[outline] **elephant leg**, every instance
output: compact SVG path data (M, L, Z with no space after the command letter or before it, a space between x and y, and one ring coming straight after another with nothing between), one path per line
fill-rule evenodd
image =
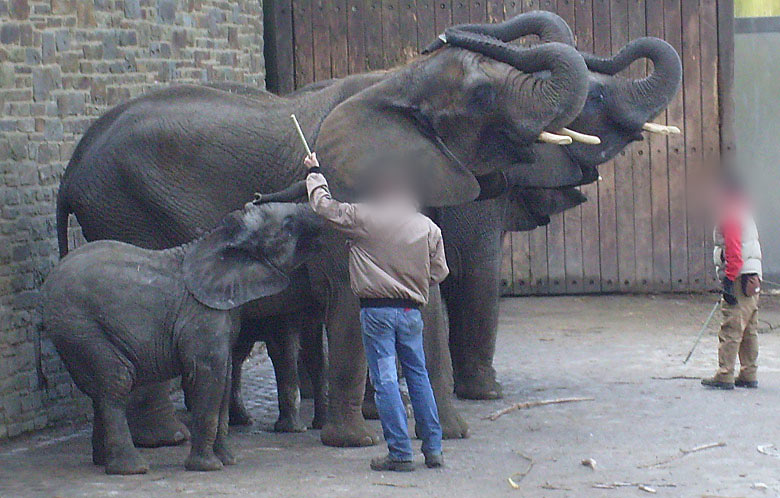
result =
M147 473L148 465L133 444L125 412L127 399L117 399L114 395L100 398L96 402L98 406L95 415L100 414L102 429L104 436L105 460L105 474L114 474L125 475Z
M314 403L314 415L311 427L315 429L320 429L325 425L327 414L327 388L325 348L321 314L310 310L305 316L301 336L302 343L299 366L298 378L307 377L310 381ZM301 376L301 363L308 375Z
M135 380L135 372L131 362L125 358L121 354L106 338L107 332L99 325L90 321L85 321L81 324L79 339L59 340L58 336L53 337L55 344L77 387L91 398L94 412L92 442L92 452L93 464L104 465L106 474L139 474L148 472L148 465L133 444L126 416L126 408Z
M453 404L452 368L447 339L447 327L444 315L439 286L431 286L428 306L423 308L424 334L424 346L426 357L426 365L437 406L443 437L448 439L465 438L469 436L468 424L461 418Z
M186 394L191 400L192 412L192 426L191 451L185 462L185 469L190 470L209 471L220 470L224 464L215 452L215 444L221 428L221 417L228 388L227 384L229 372L229 357L227 361L215 352L207 351L194 356L185 355L183 378L183 386ZM224 446L224 440L221 440L222 447L217 447L221 450Z
M302 399L314 399L314 388L303 354L299 358L298 370L299 376L299 388Z
M94 465L103 466L106 464L107 456L105 442L106 435L104 422L105 418L104 413L102 409L101 404L93 400L93 420L92 443L92 459Z
M238 462L229 447L227 440L229 432L229 408L231 400L231 391L230 384L232 377L230 369L226 375L224 386L224 391L221 403L216 438L214 445L214 453L224 465L233 465ZM229 365L233 362L228 362Z
M321 441L327 446L348 447L376 445L380 441L376 434L366 422L362 415L362 405L367 368L362 343L358 300L354 296L346 282L336 283L337 289L333 290L326 318L326 328L328 332L329 372L329 397L327 421L321 432Z
M448 290L449 342L454 370L455 393L461 399L497 399L502 397L501 385L496 381L496 373L493 367L493 358L495 351L499 312L500 258L468 267L457 281L451 283Z
M300 396L298 388L298 378L297 365L299 344L298 339L297 320L284 320L284 325L275 336L266 341L267 349L273 365L276 378L279 415L273 429L278 432L305 432L307 428L300 420Z
M181 444L189 439L190 433L186 426L176 418L174 408L169 396L171 389L171 381L138 387L132 393L127 408L127 417L134 444L139 447L151 447L172 446Z
M230 385L229 420L229 425L251 425L253 421L244 403L241 389L242 377L242 365L249 355L255 342L254 337L249 334L244 334L243 330L232 350L232 372Z

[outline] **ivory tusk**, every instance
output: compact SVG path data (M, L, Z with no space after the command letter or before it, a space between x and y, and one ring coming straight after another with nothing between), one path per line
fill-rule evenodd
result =
M571 137L552 133L544 131L539 135L538 140L542 142L549 143L557 145L570 145L573 141Z
M590 135L582 133L567 128L563 128L557 132L561 135L567 136L578 142L591 145L597 145L601 144L601 139L597 136Z
M643 125L643 130L647 131L651 133L657 133L665 135L677 134L681 134L681 130L675 126L670 126L658 124L656 123L648 122Z

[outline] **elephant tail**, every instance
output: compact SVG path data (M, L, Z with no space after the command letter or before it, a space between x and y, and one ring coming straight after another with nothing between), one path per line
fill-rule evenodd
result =
M60 259L66 256L68 252L68 221L70 213L72 212L65 198L64 190L61 186L58 192L56 204L56 214L57 236Z

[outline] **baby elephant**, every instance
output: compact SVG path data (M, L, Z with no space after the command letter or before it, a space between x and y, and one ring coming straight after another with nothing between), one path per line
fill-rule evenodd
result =
M91 242L70 253L48 277L42 288L43 324L78 387L92 399L94 412L92 445L94 464L104 465L107 474L133 474L146 472L149 466L133 446L124 409L133 388L182 376L183 387L193 409L191 450L184 466L189 470L215 470L236 462L227 445L231 347L238 333L238 307L251 300L276 294L288 287L288 274L314 252L321 223L307 205L282 203L258 205L250 203L243 209L229 214L215 229L193 242L167 250L153 251L114 241Z

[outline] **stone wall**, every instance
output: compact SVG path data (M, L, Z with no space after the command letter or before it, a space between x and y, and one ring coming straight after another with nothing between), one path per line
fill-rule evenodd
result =
M36 347L38 343L37 289L57 258L54 208L59 179L81 134L107 109L150 89L175 82L238 81L264 87L262 0L0 0L0 227L0 440L60 422L84 420L88 400L78 393L48 340L42 339L42 371L49 387L41 389L36 368Z

